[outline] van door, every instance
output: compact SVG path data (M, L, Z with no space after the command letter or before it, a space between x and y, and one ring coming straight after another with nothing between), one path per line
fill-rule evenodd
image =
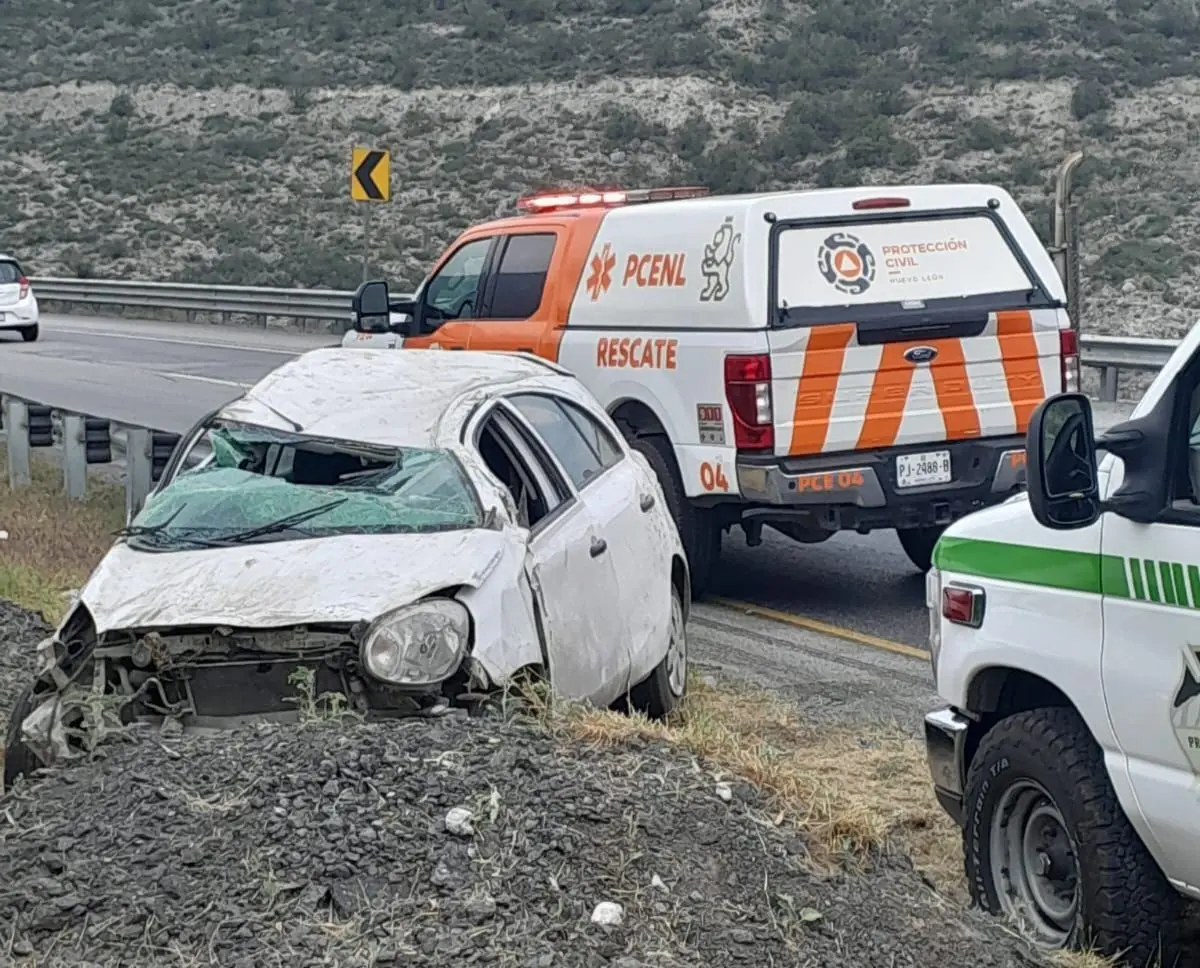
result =
M862 217L782 222L772 228L771 297L775 312L767 339L771 348L776 454L797 456L896 447L1024 433L1031 413L1046 395L1061 389L1059 328L1067 323L1061 302L1051 296L997 213L984 208L941 212L869 213Z
M481 304L488 271L493 259L496 236L474 238L460 244L427 279L418 296L416 315L419 330L415 335L404 337L403 349L466 350Z
M495 267L487 279L480 314L471 330L469 348L473 350L513 351L545 354L543 343L547 328L553 325L543 304L548 304L547 283L558 242L558 232L542 226L526 232L499 237L494 263Z

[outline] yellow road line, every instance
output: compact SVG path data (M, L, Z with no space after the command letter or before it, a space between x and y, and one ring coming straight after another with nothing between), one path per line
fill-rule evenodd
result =
M709 603L816 632L839 638L876 649L926 661L930 658L928 651L800 615L773 609L741 601L716 597L708 599Z

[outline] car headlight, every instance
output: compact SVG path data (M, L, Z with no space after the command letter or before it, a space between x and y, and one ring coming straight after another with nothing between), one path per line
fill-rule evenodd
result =
M936 567L931 567L926 576L926 604L928 613L929 629L929 636L928 641L931 665L935 680L937 675L937 665L941 642L941 624L942 620L941 605L941 573Z
M361 659L370 676L390 684L408 686L428 686L442 682L456 670L468 645L470 630L469 612L461 603L447 598L431 598L382 615L369 627L361 646Z

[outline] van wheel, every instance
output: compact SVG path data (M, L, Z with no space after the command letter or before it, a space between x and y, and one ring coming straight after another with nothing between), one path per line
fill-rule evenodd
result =
M923 573L928 572L932 565L932 557L934 548L941 535L945 530L945 526L928 527L901 529L895 529L902 547L912 563Z
M664 492L670 514L675 522L688 560L693 598L699 598L707 589L720 554L721 530L712 510L698 507L688 500L684 491L671 443L665 435L634 436L629 445L644 455L654 471Z
M1003 719L984 736L970 766L966 782L964 844L966 874L973 900L988 912L1014 918L1033 942L1050 949L1093 947L1108 957L1119 954L1132 965L1156 964L1183 912L1182 900L1163 875L1127 819L1112 789L1101 750L1075 709L1058 707L1031 710Z
M15 703L10 713L6 736L4 752L3 789L10 789L18 776L31 774L42 766L41 762L30 748L20 740L20 725L34 710L38 704L34 699L34 688L31 686L22 693Z
M23 327L19 331L24 342L32 342L37 340L39 335L39 324L33 324L35 325Z

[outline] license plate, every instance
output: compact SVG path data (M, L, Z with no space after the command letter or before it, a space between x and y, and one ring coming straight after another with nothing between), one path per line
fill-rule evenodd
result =
M897 488L907 488L946 483L952 481L952 472L950 451L944 450L917 454L899 455L896 459Z

